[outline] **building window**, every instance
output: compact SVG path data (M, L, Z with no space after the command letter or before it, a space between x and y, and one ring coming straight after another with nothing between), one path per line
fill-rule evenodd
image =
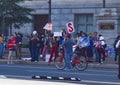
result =
M93 14L76 14L75 17L75 24L76 32L83 31L87 33L93 33L94 32L93 25Z

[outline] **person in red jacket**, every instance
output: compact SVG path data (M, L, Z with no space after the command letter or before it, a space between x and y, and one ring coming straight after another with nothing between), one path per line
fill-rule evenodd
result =
M14 55L13 51L14 53L16 49L18 43L16 38L15 38L13 34L10 36L10 38L8 42L8 47L9 51L8 58L8 64L12 64L13 62L13 55L14 57L13 53Z

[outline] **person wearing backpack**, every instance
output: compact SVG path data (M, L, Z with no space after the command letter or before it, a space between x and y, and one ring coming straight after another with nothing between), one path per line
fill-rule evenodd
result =
M115 62L117 62L118 52L117 53L116 43L119 41L120 37L120 36L117 36L117 37L114 42L113 47L114 45L115 55L115 59L114 57Z
M117 42L115 46L116 46L117 51L118 55L118 77L120 80L120 37L119 37Z

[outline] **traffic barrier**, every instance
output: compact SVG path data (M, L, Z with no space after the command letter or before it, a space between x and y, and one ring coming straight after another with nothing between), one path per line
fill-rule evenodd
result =
M66 80L77 81L81 81L81 79L80 78L70 77L57 77L45 76L33 76L32 79L43 79L56 80Z

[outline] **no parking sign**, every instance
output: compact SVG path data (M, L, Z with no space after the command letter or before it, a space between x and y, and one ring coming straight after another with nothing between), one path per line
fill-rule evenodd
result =
M69 22L66 24L68 33L73 33L75 31L74 27L73 22Z

